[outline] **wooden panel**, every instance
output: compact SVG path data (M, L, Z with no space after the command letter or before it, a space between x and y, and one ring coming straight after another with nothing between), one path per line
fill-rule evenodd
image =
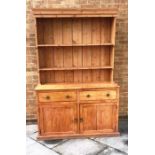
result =
M87 67L91 66L91 48L89 47L83 47L83 67ZM91 82L91 70L86 70L82 72L82 73L83 79L82 77L83 80L81 81L86 82Z
M63 56L63 51L62 47L55 47L54 50L54 63L55 67L63 67L63 59L64 61ZM64 82L64 71L55 71L55 81L56 83L60 82Z
M78 67L76 68L81 67L82 67L82 57L83 59L82 52L82 47L73 47L73 67ZM75 83L82 82L82 71L78 70L77 70L75 71L74 72L74 81Z
M117 95L115 90L101 90L99 91L84 91L80 92L80 100L97 100L112 99L116 99Z
M44 40L44 44L53 44L54 40L53 35L53 23L52 19L44 19L43 23L44 21L44 29L41 30L44 32L44 37L43 35Z
M75 44L81 44L82 42L82 24L81 19L73 19L73 39L72 43Z
M54 66L57 67L63 67L64 66L63 63L63 48L61 47L55 47L54 50Z
M91 27L91 19L86 18L82 20L83 24L83 28L82 26L83 29L82 34L82 38L83 44L91 44L91 32L92 34Z
M83 78L82 79L83 83L88 83L92 81L92 79L91 74L92 76L91 70L84 70L86 71L82 71Z
M65 48L64 49L64 67L72 67L73 65L73 58L72 47L67 47ZM64 71L65 77L65 82L73 82L74 80L74 72L72 71Z
M72 67L73 65L73 58L72 47L66 47L63 49L64 53L64 67Z
M43 122L43 134L50 134L67 133L75 133L77 129L77 125L74 121L76 117L76 114L75 105L71 105L63 106L65 105L61 106L60 105L55 107L46 106L42 108Z
M62 20L60 19L53 19L53 33L54 37L53 35L54 40L54 44L62 44Z
M88 67L91 66L91 47L83 47L83 65L84 67Z
M65 77L64 71L55 71L55 82L58 83L63 83L65 78L64 75Z
M82 65L82 47L73 47L73 67L81 67Z
M91 62L92 60L91 64L92 68L94 66L100 66L101 62L101 51L100 53L101 48L99 47L91 47L92 50L91 55Z
M110 50L113 48L107 47L101 47L101 53L100 57L101 61L101 66L110 66Z
M54 55L53 48L47 47L43 48L40 48L39 51L39 64L40 68L47 68L45 67L49 68L47 67L51 68L49 67L54 67Z
M45 20L41 19L37 19L37 23L36 21L37 27L37 36L38 44L44 43L44 37L42 36L44 36L43 32L44 28L44 22L43 21Z
M95 69L97 70L92 70L91 72L92 76L91 74L92 78L92 82L97 82L101 80L101 74L100 76L101 72L102 71Z
M48 84L46 83L51 83L55 82L55 71L43 71L41 72L40 73L40 80L41 84L46 84L44 83Z
M96 105L93 104L89 105L85 104L81 104L80 107L80 120L81 118L80 125L80 131L83 132L90 132L97 129L96 118Z
M100 49L102 48L98 47L92 47L92 51L91 58L92 64L91 65L92 67L101 66L101 54ZM100 70L96 70L98 69L94 70L91 71L92 75L91 74L92 78L92 82L95 82L100 81Z
M111 19L109 18L101 18L101 43L110 43L111 41Z
M81 83L83 80L82 74L82 70L75 70L74 73L74 82L77 83Z
M40 72L40 82L41 84L45 84L46 83L45 72Z
M46 58L45 60L45 56L44 49L40 48L38 49L39 63L39 68L43 68L46 67L45 62Z
M116 106L110 105L106 105L102 104L104 105L97 105L97 130L103 130L105 132L113 132L115 129L115 125L116 121L115 123L116 117L115 119L116 115L115 117L116 111Z
M65 82L67 83L74 82L74 72L72 71L64 71L65 77Z
M111 74L112 70L110 69L106 70L100 70L100 74L101 72L100 78L101 82L109 82L111 78Z
M75 101L76 99L76 93L74 92L69 92L71 91L67 92L46 92L40 93L38 94L39 100L39 102L45 102L60 101Z
M100 44L100 40L101 36L100 37L101 32L100 27L100 18L94 18L96 19L92 19L92 44Z
M62 23L63 31L63 37L62 35L63 39L63 44L67 44L65 45L70 44L68 45L72 44L72 19L69 19L65 18L67 19L62 19L63 23L62 21L63 25Z

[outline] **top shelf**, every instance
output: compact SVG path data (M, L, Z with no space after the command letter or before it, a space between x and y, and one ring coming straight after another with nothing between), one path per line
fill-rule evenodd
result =
M75 9L67 8L59 9L61 8L50 9L46 9L48 8L44 9L34 8L32 10L35 17L38 18L43 18L52 17L57 18L61 17L59 18L66 17L116 17L118 12L118 8L108 8L104 9L100 8L92 9L93 8L89 9L80 8Z
M114 46L114 44L112 43L105 43L101 44L38 44L37 47L67 47L70 46L68 47L73 46Z

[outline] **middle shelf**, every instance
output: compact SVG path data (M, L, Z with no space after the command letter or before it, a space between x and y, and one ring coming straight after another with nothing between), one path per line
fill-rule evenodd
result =
M38 44L37 47L72 47L76 46L74 47L79 46L77 47L82 46L80 47L85 46L114 46L114 43L103 43L101 44Z
M111 66L102 66L104 67L101 66L97 67L69 67L65 68L67 67L63 68L58 67L60 68L56 67L57 68L40 68L39 71L48 71L61 70L88 70L101 69L113 69L113 67Z

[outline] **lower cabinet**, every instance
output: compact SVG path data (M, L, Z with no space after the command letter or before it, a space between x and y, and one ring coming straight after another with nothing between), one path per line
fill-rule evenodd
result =
M112 132L116 131L117 117L116 118L117 108L115 103L103 103L96 104L92 103L90 104L81 104L80 107L80 129L81 133L85 133L102 132Z
M40 107L40 119L42 123L41 124L41 134L45 135L62 134L73 134L77 132L77 128L76 117L77 119L76 112L76 104L74 103L58 103L55 105L44 105Z
M119 104L118 95L118 89L116 88L110 89L100 89L96 90L92 89L84 90L71 90L63 91L65 90L55 91L48 90L46 91L38 91L37 95L38 97L38 118L39 132L38 139L42 140L53 139L61 139L66 138L75 137L106 136L119 135L118 128L118 108Z

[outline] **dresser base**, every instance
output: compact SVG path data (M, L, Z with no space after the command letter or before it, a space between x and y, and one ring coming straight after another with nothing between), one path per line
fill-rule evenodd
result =
M90 137L88 138L95 137L103 137L101 136L107 137L114 136L118 136L121 134L118 132L115 132L111 133L102 133L96 134L98 133L91 135L93 134L78 134L66 135L62 134L64 135L48 135L44 136L38 135L37 139L40 140L51 140L54 139L52 140L57 139L70 139L79 138L83 138Z

